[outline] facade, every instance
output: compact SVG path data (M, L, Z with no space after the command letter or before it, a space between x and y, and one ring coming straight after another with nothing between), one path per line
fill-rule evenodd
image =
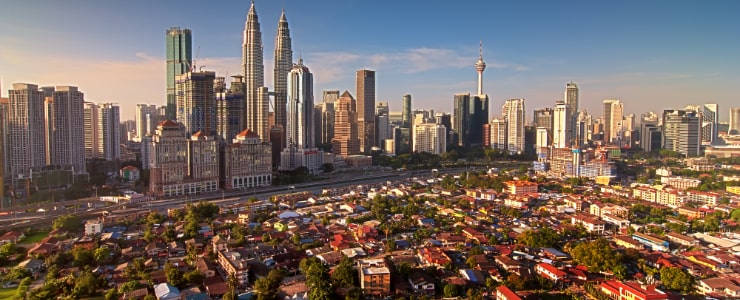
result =
M526 181L518 180L516 181L509 181L505 182L507 192L512 196L520 196L524 195L538 192L538 183Z
M225 179L224 188L228 190L251 188L262 186L270 186L272 177L271 148L269 143L262 142L257 134L249 130L244 130L235 137L232 143L225 148L224 165L224 174Z
M250 268L248 263L248 259L239 252L237 251L221 250L216 252L218 257L217 263L221 266L228 276L234 276L240 286L246 286L249 282L249 272Z
M98 132L99 118L99 113L98 106L94 103L85 101L83 111L84 142L85 159L97 158L99 153L98 152L99 136Z
M701 134L701 121L699 116L694 112L682 110L665 110L663 114L662 148L678 152L687 156L697 156L700 154Z
M617 144L620 142L621 136L621 131L623 115L623 104L618 100L603 100L604 116L604 142L608 144L612 143Z
M570 133L571 138L576 140L580 142L583 138L576 129L578 128L577 124L579 115L578 116L579 106L579 90L577 85L573 81L566 84L565 96L564 97L565 103L571 115L570 116L571 121L568 127L570 130L569 135Z
M47 115L48 137L48 143L47 148L51 152L46 154L51 158L49 164L53 165L68 166L73 166L75 174L86 173L84 150L84 122L83 118L84 104L84 94L77 89L79 88L72 86L57 86L53 91L53 97L47 108L49 111Z
M137 167L129 165L120 169L119 174L122 179L126 181L133 182L138 181L140 178L140 171Z
M669 299L669 295L653 286L644 286L638 282L631 282L627 283L619 281L605 281L600 284L601 292L611 299L618 300L660 300Z
M260 25L253 2L248 13L243 36L242 59L242 75L244 76L245 88L244 93L245 97L244 114L244 127L255 131L263 140L268 141L270 130L268 123L269 101L268 94L268 90L264 85L264 74L263 49Z
M335 108L336 102L339 98L340 95L338 90L331 90L327 91L323 91L323 102L321 105L322 110L321 119L321 134L320 143L331 143L335 133Z
M277 33L275 38L274 59L274 82L275 124L286 129L286 108L288 88L287 78L289 73L293 67L291 38L287 20L285 16L285 11L283 10L278 24Z
M504 118L507 124L507 145L506 149L511 153L523 152L525 149L525 139L524 135L525 113L524 99L508 99L504 104L502 109Z
M730 110L729 123L729 130L728 134L733 135L740 135L740 108L731 108Z
M157 123L158 113L156 105L137 104L135 110L135 116L136 136L140 139L145 136L153 134Z
M490 145L491 148L496 149L505 150L507 143L507 138L506 134L507 124L505 119L501 118L492 118L489 123Z
M358 270L360 281L360 285L365 295L381 296L390 294L391 288L390 289L391 276L390 271L383 259L365 259L363 260L358 260Z
M188 174L190 182L185 191L191 194L205 192L212 192L218 190L219 176L219 155L217 141L211 136L206 135L201 132L196 132L188 142Z
M217 135L224 141L229 141L242 131L243 127L244 84L242 75L232 76L232 81L229 89L224 88L220 89L216 89L215 95L216 109L216 118L217 122L216 127Z
M97 138L98 142L97 147L98 148L97 153L99 157L110 161L120 159L121 155L120 132L120 108L116 104L110 103L103 103L98 106L98 115Z
M562 148L570 147L572 138L572 129L573 123L571 107L566 102L558 101L556 104L553 116L553 127L552 131L553 135L553 141L552 143L553 147Z
M192 63L192 33L190 29L182 29L178 27L172 27L167 30L166 35L166 49L167 87L166 118L172 120L176 119L176 84L175 86L176 77L189 71L193 68Z
M409 94L405 94L402 98L402 109L401 118L402 118L401 122L401 126L405 128L410 128L412 115L412 96Z
M183 124L187 134L193 134L199 131L206 135L211 136L216 134L216 107L214 89L215 72L201 71L199 72L188 72L176 77L176 108L177 122Z
M313 76L309 69L303 63L300 58L298 64L294 65L292 69L287 76L287 113L286 136L286 147L281 151L280 170L294 170L300 167L306 167L311 174L319 173L323 162L323 153L315 148L315 144L313 86Z
M718 104L704 104L702 108L702 144L716 144L718 137L719 115L719 109Z
M463 147L480 146L483 144L483 125L488 122L488 107L489 100L487 95L478 96L467 94L456 94L454 97L454 107L452 128L458 136L458 145Z
M335 116L334 137L332 141L332 151L337 155L344 156L355 155L360 153L357 119L356 101L348 91L345 91L335 103Z
M356 91L357 100L356 104L357 110L357 118L359 138L360 153L369 153L371 148L375 145L375 116L374 112L375 104L375 71L362 69L356 72Z
M169 196L190 194L185 190L185 181L187 180L188 166L188 144L184 130L180 125L170 120L168 120L159 124L150 144L149 166L150 172L150 193L155 196Z
M553 108L545 108L539 109L534 110L534 116L533 123L536 128L545 128L547 131L547 136L552 138L553 134L554 118L554 112ZM549 142L548 144L545 146L549 146Z
M446 152L446 144L445 127L441 125L433 123L425 123L414 125L413 142L413 152L425 152L439 155Z

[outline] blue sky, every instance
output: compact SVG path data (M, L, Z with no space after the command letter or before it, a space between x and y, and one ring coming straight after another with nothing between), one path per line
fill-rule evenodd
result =
M549 106L562 97L566 81L575 81L581 89L581 108L599 117L602 99L621 99L629 113L684 107L689 104L720 103L721 120L727 120L728 108L740 106L740 41L738 37L740 1L393 1L387 0L257 1L256 6L262 29L265 58L266 84L271 87L274 38L281 8L285 8L291 31L295 61L300 54L315 76L316 102L320 101L320 91L327 89L348 90L354 94L354 71L363 67L377 70L377 101L391 101L391 111L400 110L401 95L411 93L414 97L413 107L452 112L452 94L475 91L476 75L473 65L477 59L479 39L484 43L484 59L488 65L484 78L484 90L491 98L491 116L500 115L502 102L509 98L525 98L527 110ZM86 101L117 102L122 106L122 119L132 119L134 103L165 104L165 30L173 25L193 29L194 50L201 48L196 64L225 76L236 74L240 70L241 38L250 1L96 1L84 0L50 1L29 0L0 2L0 74L3 97L13 82L28 82L43 85L78 85L86 94Z

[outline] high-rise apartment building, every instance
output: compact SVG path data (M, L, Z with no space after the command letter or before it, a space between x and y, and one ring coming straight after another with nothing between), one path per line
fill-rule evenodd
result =
M549 108L538 109L534 110L533 121L533 125L537 128L544 128L548 131L548 135L552 140L553 132L554 116L554 112L553 108Z
M356 101L348 91L345 91L335 103L335 116L334 137L332 141L332 150L335 155L346 156L360 154Z
M90 102L85 102L84 105L83 117L84 137L84 144L85 158L88 159L97 158L99 153L98 154L99 135L98 131L99 121L99 109L97 104Z
M411 126L412 112L412 96L409 94L405 94L402 98L402 122L401 126L405 128L409 128Z
M275 38L274 61L274 103L275 121L276 125L286 129L287 77L293 66L291 38L287 20L285 16L285 11L283 10L278 24L277 33Z
M418 153L423 152L439 155L446 151L446 144L445 127L441 125L433 123L414 124L413 143L413 151Z
M167 83L167 94L165 115L167 119L175 120L176 116L176 102L175 85L176 77L189 71L193 68L192 63L192 33L190 29L182 29L178 27L171 27L166 32L166 51Z
M244 88L243 77L240 75L234 75L230 86L227 90L225 87L215 90L215 99L217 111L216 114L217 123L216 127L217 135L224 141L230 141L236 137L244 128L243 123Z
M141 104L137 104L135 108L135 116L136 132L136 136L140 139L145 136L153 134L156 126L158 123L158 111L156 105Z
M97 152L100 158L111 161L119 159L121 157L120 130L120 109L118 105L110 103L99 104L98 120L99 122L97 127L98 133L98 148Z
M188 194L213 192L218 190L219 178L219 153L217 141L214 136L209 136L201 132L196 132L188 141L188 171L189 183L185 188L185 192Z
M86 173L84 142L84 94L77 89L79 88L72 86L58 86L54 89L52 101L48 105L50 112L47 116L51 116L46 127L50 128L48 149L52 152L49 153L51 160L49 164L61 166L70 166L74 168L74 173L79 174Z
M371 148L375 145L375 115L374 111L375 105L375 71L365 69L356 71L356 79L357 99L356 103L357 111L357 119L359 135L360 148L360 152L365 153L369 153Z
M453 142L452 140L453 138L450 133L451 133L452 129L452 115L448 113L437 113L435 116L436 123L445 126L446 134L445 134L447 142L448 146L449 145Z
M502 108L502 113L507 125L507 145L506 149L511 153L520 153L525 151L525 107L525 99L511 99L506 100Z
M662 148L662 131L659 125L659 121L660 117L656 114L652 112L647 113L642 115L640 125L640 147L646 152L650 152Z
M553 135L553 146L557 148L565 148L570 147L572 138L571 133L572 131L570 127L573 121L572 117L571 106L563 101L557 101L555 107L553 117L553 127L552 131Z
M491 148L496 149L505 150L507 145L507 135L506 128L507 130L506 121L504 118L492 118L489 123L490 145Z
M718 140L719 113L718 104L704 104L702 108L702 142L705 144L716 144Z
M215 73L206 71L200 71L198 72L190 72L177 76L176 81L176 100L177 122L183 124L187 134L193 134L199 131L208 136L212 136L216 134L216 113L217 109L215 101L214 87Z
M248 13L243 36L242 59L242 72L245 82L245 102L244 117L245 127L251 129L259 135L263 141L268 141L269 137L270 129L268 125L269 101L268 90L264 85L264 74L263 49L260 25L253 1Z
M331 143L334 136L335 110L335 104L339 97L339 90L330 90L328 91L323 91L323 101L321 105L322 109L321 120L321 143Z
M700 153L701 137L701 120L697 112L682 110L665 110L663 114L662 148L678 152L687 156L698 156Z
M740 108L731 108L730 110L729 123L729 134L736 135L740 134Z
M604 121L604 136L603 141L607 144L619 144L621 140L622 123L623 117L623 105L620 100L604 100L603 103L604 113L603 117Z

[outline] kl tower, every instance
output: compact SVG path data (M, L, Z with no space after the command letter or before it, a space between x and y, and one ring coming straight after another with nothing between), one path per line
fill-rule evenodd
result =
M479 95L483 95L483 73L486 67L486 65L482 57L482 40L480 43L479 54L479 58L475 65L478 75L478 85L477 94Z

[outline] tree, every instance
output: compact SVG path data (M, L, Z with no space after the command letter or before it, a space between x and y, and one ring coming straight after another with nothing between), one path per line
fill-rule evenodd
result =
M270 300L277 299L278 294L281 283L284 277L284 275L280 270L274 269L269 272L267 277L260 278L255 281L254 290L257 296L257 300Z
M106 247L100 247L96 249L95 249L93 253L94 260L100 264L104 263L106 261L110 258L110 249Z
M81 275L75 278L75 284L73 290L73 295L78 299L86 297L90 297L95 296L97 290L99 285L98 279L92 272L88 271L84 271Z
M199 285L202 284L205 277L204 276L198 269L195 269L189 272L188 272L183 275L183 279L186 283L191 284L195 284Z
M551 247L560 240L560 235L554 230L548 227L537 230L529 230L524 232L517 237L518 240L528 246L541 248L546 247Z
M686 273L683 269L676 267L665 267L660 269L660 278L662 283L667 289L682 292L680 293L687 294L693 292L694 288L694 278L690 274Z
M597 240L589 242L581 243L574 247L570 253L574 260L580 264L585 265L592 272L614 271L622 262L622 255L611 248L608 241L602 238L597 239Z
M478 264L476 258L472 256L471 256L467 258L466 263L467 266L472 269L473 267L474 269L477 265Z
M448 284L447 286L446 284L443 290L445 298L450 298L458 296L458 286L453 284Z
M114 288L108 290L104 296L105 299L108 300L115 300L119 299L119 295L118 291Z
M29 288L32 282L31 278L29 277L25 277L20 283L17 288L16 297L21 299L25 299Z
M3 278L4 281L12 281L32 276L31 272L24 268L18 267L11 269Z
M352 287L357 285L356 275L357 273L351 260L347 257L343 257L331 276L334 287Z
M335 170L333 163L324 163L322 166L322 171L325 173L329 173Z
M165 273L167 280L168 283L179 288L182 288L186 282L185 281L183 276L184 276L183 272L178 268L174 266L169 262L168 261L165 265Z
M94 260L94 256L92 251L87 249L78 247L73 249L72 252L73 259L73 263L76 267L80 267L80 268L91 265Z
M333 291L330 278L328 272L328 268L322 264L319 260L314 257L301 260L300 265L301 270L306 276L306 285L309 292L309 299L316 300L327 300L332 298Z
M72 232L76 232L80 231L83 227L81 220L76 216L70 214L64 215L59 217L53 221L52 228L55 229L61 229L66 230Z
M518 275L516 274L511 274L506 278L505 283L506 286L514 291L517 291L524 290L526 286L526 281Z

